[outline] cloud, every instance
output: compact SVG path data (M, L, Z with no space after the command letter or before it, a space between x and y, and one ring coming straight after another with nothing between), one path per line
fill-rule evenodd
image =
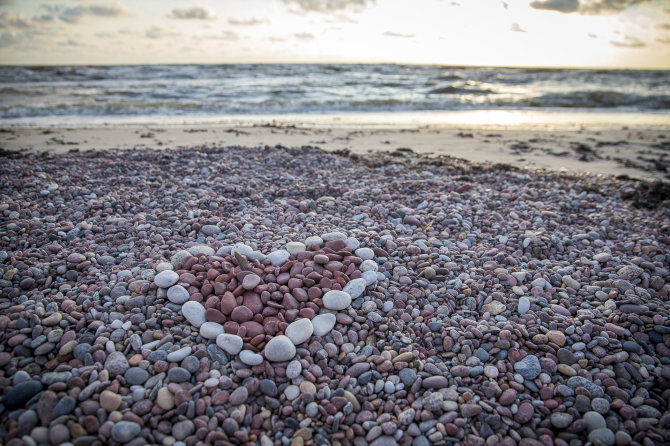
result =
M668 45L670 45L670 37L666 38L656 38L657 42Z
M147 38L154 39L159 39L163 38L179 36L181 34L165 30L164 28L157 26L152 26L146 30L145 35Z
M623 41L610 41L611 44L617 47L630 48L639 48L644 47L647 45L636 37L625 35Z
M83 43L70 38L70 39L65 40L57 43L60 46L72 47L85 46L85 44Z
M535 9L556 11L564 13L570 13L578 11L579 7L579 0L538 0L530 3L530 6Z
M522 29L522 28L517 22L513 22L511 25L510 30L514 32L526 32L526 30Z
M258 19L254 17L253 17L249 19L240 19L232 18L228 19L228 23L231 25L236 26L255 26L267 23L269 21Z
M415 34L406 34L389 31L383 33L384 36L402 38L411 38L415 37Z
M298 33L294 34L294 36L296 39L303 40L311 40L315 38L316 37L312 34L308 33Z
M308 12L318 12L325 13L343 10L345 9L352 8L359 9L364 8L369 4L374 4L376 0L283 0L284 3L288 5L297 5L302 10Z
M598 38L597 34L591 33L586 34L591 38L594 39Z
M668 30L670 30L670 23L665 23L657 25L657 28Z
M0 6L5 6L13 4L13 1L11 0L0 0Z
M572 13L577 12L581 14L613 14L621 12L627 9L641 4L650 2L652 0L534 0L529 4L533 8L543 10L548 10L566 13Z
M63 9L57 6L50 7L45 6L49 11L54 12L58 11L60 20L67 23L72 24L78 23L87 17L118 18L129 14L129 12L126 7L118 3L106 3L108 4L84 5L80 5Z
M14 31L7 31L0 34L0 47L6 47L11 46L20 42L22 37Z
M202 20L214 20L217 18L208 9L198 6L193 6L193 7L181 9L179 8L174 8L168 16L170 18L179 19Z
M229 30L225 30L223 31L222 32L222 37L220 37L224 40L228 40L235 41L240 40L240 38L239 34Z
M15 13L7 11L0 14L0 29L6 29L10 28L19 29L24 29L28 28L32 25L30 19L29 19L21 13Z

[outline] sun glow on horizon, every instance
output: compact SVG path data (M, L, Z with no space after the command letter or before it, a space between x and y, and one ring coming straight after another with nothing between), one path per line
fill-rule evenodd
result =
M466 1L418 0L409 8L403 0L341 0L337 2L321 0L236 0L191 2L186 0L107 1L103 0L47 2L43 0L9 1L0 2L0 63L16 64L271 63L395 63L496 66L651 68L670 68L670 15L664 12L663 1L650 1L613 11L609 10L565 13L545 8L541 1L513 0L504 3L499 0ZM613 3L605 0L596 0L592 5Z

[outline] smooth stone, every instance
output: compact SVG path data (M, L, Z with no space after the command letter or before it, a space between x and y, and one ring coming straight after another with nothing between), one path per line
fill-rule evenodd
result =
M482 306L481 311L490 313L492 315L496 315L500 314L506 310L506 306L502 303L494 300L489 303Z
M215 250L212 248L206 245L197 245L192 247L188 248L188 252L193 256L195 256L199 254L203 254L207 256L211 256L215 254Z
M222 325L214 322L204 322L200 327L200 334L203 338L210 339L216 339L220 334L224 333L224 329Z
M172 410L175 406L175 400L174 396L167 387L161 387L158 391L156 399L158 406L164 410Z
M355 299L364 293L365 289L367 285L366 280L362 278L357 278L359 279L354 279L347 283L341 291L349 294L351 299Z
M517 309L520 314L524 314L528 312L530 309L530 301L527 297L523 296L519 298L518 305L518 309Z
M287 366L286 370L286 374L287 378L292 379L294 379L301 375L302 371L302 366L300 362L301 361L293 360Z
M532 380L536 378L541 372L541 368L539 360L535 355L529 354L520 361L514 363L514 370L528 380Z
M290 242L286 244L285 248L291 255L295 255L299 253L303 252L306 250L306 246L304 243L300 242Z
M556 330L551 330L546 333L548 340L554 343L560 347L562 347L566 342L566 337L564 333L560 331Z
M222 333L217 336L216 340L216 344L223 350L228 353L232 355L236 355L242 350L243 346L243 339L239 336L227 333Z
M53 410L52 415L54 419L64 415L68 415L73 412L76 405L76 401L73 397L66 396L61 398L58 402Z
M588 436L588 440L595 446L613 446L615 443L615 434L609 429L604 427L591 431Z
M201 230L205 235L210 236L215 236L221 233L221 229L218 226L214 225L203 225L201 229Z
M128 421L120 421L114 425L112 429L112 438L116 441L122 443L128 442L134 438L140 433L141 429L140 425L136 423Z
M565 429L571 424L573 420L573 416L567 413L563 412L555 412L550 415L550 421L555 428L560 429Z
M251 273L253 274L248 274L243 278L242 283L242 287L246 290L252 290L261 283L261 279L258 275Z
M154 278L154 282L158 287L163 288L168 288L176 284L179 280L179 275L175 272L171 270L165 270L158 273Z
M99 398L100 406L108 412L111 412L119 408L122 402L122 398L121 395L115 393L108 390L106 390L101 393Z
M326 313L315 316L311 321L313 328L313 336L323 336L329 333L334 327L336 323L336 316L331 313Z
M141 385L145 383L149 377L149 373L145 370L139 367L131 367L125 372L124 377L127 383L131 385Z
M274 251L267 255L267 259L270 261L273 266L279 266L286 262L290 258L290 253L286 250L278 250Z
M198 302L194 301L188 301L183 304L181 308L182 314L190 324L198 328L200 328L206 321L205 315L206 311L203 305Z
M172 430L172 435L176 440L180 441L185 439L189 436L195 431L195 427L194 423L190 420L184 420L177 422L173 425Z
M245 364L251 366L255 366L260 364L263 362L263 358L260 354L253 352L250 350L242 350L239 354L240 360Z
M350 295L342 291L336 290L330 290L324 295L322 300L324 307L328 309L337 311L342 310L350 306L352 300Z
M184 250L180 250L173 254L170 260L170 263L175 267L178 265L183 264L183 263L186 259L187 258L192 256L192 254L188 251Z
M174 367L169 370L167 376L170 381L177 383L182 383L190 381L191 377L191 373L184 368L180 367Z
M359 266L359 270L363 273L368 271L377 272L379 268L378 264L375 261L371 260L364 260Z
M240 386L233 391L230 395L229 401L231 405L235 406L243 404L247 401L249 393L247 388L243 386Z
M296 353L296 348L292 341L286 336L280 335L273 338L265 345L265 356L269 361L278 362L288 361L294 357Z
M361 248L359 248L355 250L355 254L360 258L365 261L366 260L370 260L374 259L374 252L372 249L365 247Z
M590 432L597 429L604 428L607 426L606 421L603 416L603 415L597 412L593 411L588 411L582 415L582 420L586 423L588 431Z
M311 236L307 238L306 238L304 242L307 248L308 247L316 245L317 246L321 246L324 242L322 238L318 236Z
M167 355L166 360L169 362L179 362L191 354L192 350L193 349L189 346L185 346L180 349L170 353Z
M169 301L179 305L183 304L188 301L190 297L188 292L183 286L179 285L174 285L167 290L167 296Z
M43 387L41 381L32 380L28 381L24 381L13 387L9 390L1 402L9 409L16 409L21 407L27 403L31 398L41 391Z
M362 273L361 277L366 281L366 286L369 286L373 284L378 281L377 273L373 271L367 271Z
M245 256L247 256L253 252L253 248L250 246L243 243L237 243L231 247L230 250L230 254L235 255L235 254L239 254Z
M312 323L309 319L305 318L296 320L294 323L289 324L285 331L285 335L296 345L301 344L309 339L314 331Z
M344 233L337 231L333 232L326 233L321 235L321 238L326 242L334 241L339 240L345 240L348 238L347 237Z

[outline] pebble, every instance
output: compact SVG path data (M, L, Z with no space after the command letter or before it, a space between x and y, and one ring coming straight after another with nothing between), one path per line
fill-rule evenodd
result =
M176 304L181 305L188 301L190 296L187 290L183 286L179 285L174 285L168 289L167 294L168 300Z
M267 255L268 260L275 266L279 266L286 262L290 258L290 253L286 250L278 250L272 252Z
M263 361L263 357L259 354L253 352L249 350L242 350L239 354L240 360L245 364L252 366L260 365Z
M313 328L313 332L314 336L323 336L329 333L334 327L336 323L336 316L331 313L326 313L315 316L311 321Z
M171 270L163 270L154 276L154 282L158 287L167 289L171 287L176 284L179 280L179 275L175 272Z
M285 331L285 335L296 345L301 344L306 341L313 335L314 329L311 321L306 318L302 318L288 325Z
M0 165L9 193L0 204L6 234L0 253L0 305L2 417L7 443L87 445L109 439L115 443L184 445L197 443L324 444L548 444L662 444L669 422L665 384L670 378L668 283L670 276L665 205L652 210L632 205L637 194L652 203L641 181L479 165L403 152L348 156L307 148L265 147L257 150L232 146L150 151L71 152L58 155L29 153L5 157ZM90 183L90 179L114 177L125 181ZM220 181L212 180L212 172L225 172Z
M205 317L206 309L199 302L193 301L188 301L183 304L181 308L181 312L189 323L199 329L206 321L206 315Z
M126 421L118 421L113 427L111 431L112 439L120 443L124 443L128 442L134 438L140 433L141 429L140 425L134 422Z
M222 325L214 322L204 322L200 327L200 334L203 338L208 339L216 339L219 335L224 333L224 329Z
M518 311L520 314L524 314L528 312L530 308L530 301L527 297L523 296L519 298L518 305Z
M323 297L323 302L324 306L328 309L337 311L342 310L350 306L352 300L350 295L345 292L336 290L331 290L326 293Z
M294 357L296 353L296 349L294 343L286 336L274 336L265 346L265 356L269 361L278 362L288 361Z
M539 375L541 371L541 367L538 358L534 355L529 354L521 360L514 363L514 370L528 380L533 380Z
M223 350L227 353L231 355L236 355L242 350L243 346L243 339L236 335L225 333L221 333L216 338L216 344Z

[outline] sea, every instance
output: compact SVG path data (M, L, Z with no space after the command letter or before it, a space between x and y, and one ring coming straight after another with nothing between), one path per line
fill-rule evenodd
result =
M670 126L670 70L631 70L520 68L379 64L223 64L216 65L22 66L0 66L0 125L82 125L156 123L166 124L267 121L282 119L330 124L470 122L531 123L535 122L602 123Z

